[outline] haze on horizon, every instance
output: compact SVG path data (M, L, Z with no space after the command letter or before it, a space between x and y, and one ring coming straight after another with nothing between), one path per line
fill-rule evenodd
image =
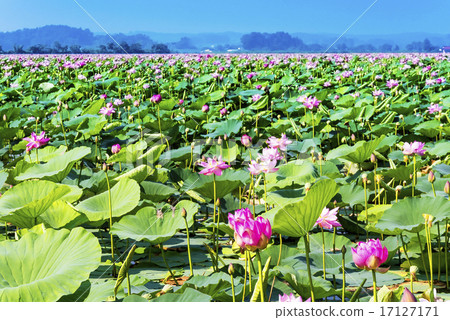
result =
M282 31L289 32L342 34L375 0L313 0L281 0L277 1L261 0L248 0L244 1L232 0L225 2L203 0L189 1L182 0L162 1L131 0L126 2L115 0L44 0L19 0L2 3L2 18L0 22L0 32L11 31L26 28L33 28L51 24L58 24L86 28L98 33L104 31L79 7L82 6L107 31L111 33L151 32L172 33L233 32L271 32ZM349 31L346 35L373 34L425 33L450 34L450 24L448 24L448 14L450 10L450 1L436 0L429 0L425 3L421 0L378 0L373 6Z

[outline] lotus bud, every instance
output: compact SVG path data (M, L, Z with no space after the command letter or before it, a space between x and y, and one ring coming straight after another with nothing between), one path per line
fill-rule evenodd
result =
M362 174L362 176L361 177L363 182L367 182L367 174Z
M311 183L306 183L305 186L305 191L308 192L311 188Z
M98 136L95 136L95 143L98 143Z
M224 134L224 139L226 142L228 138L227 134Z
M411 266L409 271L411 276L415 279L417 274L419 270L417 266L413 265L414 266Z
M428 180L430 183L434 183L435 179L435 175L434 175L433 171L430 171L428 175Z
M406 164L408 161L408 156L404 155L403 160Z
M322 152L319 152L318 154L318 158L319 160L323 160L323 156Z
M407 183L406 181L403 181L403 185L404 187L408 184Z
M405 287L403 293L401 300L401 302L417 302L417 299L415 297L408 288Z
M60 112L61 108L59 104L57 107L57 111Z
M220 207L220 199L218 198L216 202L216 206L219 207Z
M5 121L7 121L7 117L5 113L3 116L3 121L7 122Z
M403 187L401 185L397 185L395 188L395 190L398 194L402 189Z
M240 114L240 116L243 117L244 115L244 113L241 109Z
M195 145L195 144L193 141L191 144L191 149L194 149Z
M347 143L346 142L346 138L344 137L342 137L341 142L343 144Z
M189 128L186 128L185 131L186 134L189 133Z
M428 225L431 229L432 223L432 222L434 218L432 215L428 214L424 214L422 215L425 220L425 224L429 224Z
M221 137L219 137L217 141L217 142L220 146L222 143L223 142Z
M209 111L209 106L208 105L204 105L202 108L202 112L204 112L205 113Z
M342 254L345 255L347 251L346 246L345 248L345 244L341 249Z
M252 138L249 136L244 134L241 138L241 143L246 147L250 147L252 144Z
M185 208L182 208L181 212L181 216L184 218L186 218L187 213L186 212Z
M228 268L228 272L230 275L234 275L235 270L233 265L234 264L230 263Z
M375 154L372 153L370 157L370 160L372 163L376 163L377 162L377 158L376 158Z
M103 163L102 169L104 170L102 171L107 171L107 167L106 163Z
M356 139L355 135L353 133L351 136L351 140L353 143Z
M186 111L184 107L183 107L181 111L184 115Z
M450 182L448 181L447 180L444 186L444 191L448 196L450 193Z

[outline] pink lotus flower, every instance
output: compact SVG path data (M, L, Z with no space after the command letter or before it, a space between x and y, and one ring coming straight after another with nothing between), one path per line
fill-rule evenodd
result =
M154 95L150 98L150 102L155 103L159 103L162 99L160 94L156 94L158 95Z
M209 111L209 106L207 105L203 105L202 109L202 113L203 112L205 113Z
M393 79L389 80L388 80L386 84L387 87L391 89L398 86L399 84L400 83L396 80L391 80Z
M325 207L322 212L315 224L315 226L318 225L322 228L329 229L333 229L333 227L341 227L341 225L337 220L337 214L339 209L338 207L331 210Z
M413 295L409 289L405 287L403 292L402 297L400 302L417 302L417 300L415 296Z
M408 156L411 155L418 155L423 156L426 150L424 149L423 148L425 144L421 142L415 141L412 143L405 142L403 146L403 154Z
M144 84L143 87L143 89L147 89L151 86L148 84Z
M256 160L252 160L250 164L249 165L249 170L252 175L256 176L262 173L262 169L258 162Z
M431 114L436 113L434 112L439 112L441 111L443 107L438 104L430 104L432 105L428 107L428 113Z
M276 168L277 162L276 160L264 159L261 158L260 164L259 164L261 172L266 173L271 173L275 172L279 170L279 168Z
M114 105L117 106L123 105L124 104L122 100L120 99L115 99L114 101Z
M116 110L116 109L112 107L112 105L113 104L109 103L105 106L107 107L102 107L99 112L99 113L104 115L106 116L110 116L117 111Z
M384 95L383 91L379 90L376 90L372 92L373 96L375 97L384 96Z
M282 151L287 151L287 145L291 144L292 142L286 136L286 134L282 134L282 136L281 138L271 137L267 140L267 144L272 148L277 148L281 150Z
M107 94L101 94L100 97L102 99L106 99L107 98Z
M311 298L306 299L308 300L303 301L302 297L300 296L296 298L292 292L290 295L285 294L281 295L279 295L279 301L277 302L311 302Z
M254 220L249 208L237 210L234 215L230 213L228 215L230 225L234 231L235 242L243 249L246 249L252 251L261 250L266 248L272 235L272 231L270 223L268 220L260 216L255 219Z
M208 157L207 162L201 162L199 165L205 168L198 173L208 176L214 174L217 176L221 176L222 175L222 171L230 167L230 166L221 160L221 157L218 158L218 160L215 156L214 158L209 158Z
M28 151L28 152L33 149L37 149L47 144L47 143L50 139L45 137L45 133L43 130L40 135L37 136L34 132L32 133L30 138L24 138L23 140L30 142L26 145L26 151Z
M261 99L262 96L260 94L256 94L252 96L252 101L255 102Z
M279 160L283 159L282 155L279 153L278 149L274 148L264 148L262 154L263 155L259 158L263 161L270 160Z
M304 103L302 104L306 107L311 110L315 107L318 107L321 102L320 100L319 100L315 97L308 97Z
M178 105L182 105L184 102L183 98L182 100L181 98L178 103Z
M116 154L120 152L121 148L122 147L118 144L116 144L111 147L111 152L114 154Z
M352 248L352 252L353 260L356 266L361 269L368 270L376 270L387 260L388 256L388 252L387 248L382 246L379 239L370 239L366 242L359 242L356 248Z
M252 144L252 138L249 136L245 134L241 137L241 142L243 146L248 147L250 147Z
M220 111L220 115L223 116L227 114L227 109L226 108L222 108Z
M299 96L296 100L297 102L302 103L302 104L306 102L308 98L307 95L303 95Z

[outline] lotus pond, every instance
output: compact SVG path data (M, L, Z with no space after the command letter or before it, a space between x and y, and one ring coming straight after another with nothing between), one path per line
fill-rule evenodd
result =
M447 55L418 54L326 55L260 55L28 56L0 56L0 301L143 301L204 302L215 301L440 301L450 299L449 283L450 153L450 87L445 79L450 77L450 63Z

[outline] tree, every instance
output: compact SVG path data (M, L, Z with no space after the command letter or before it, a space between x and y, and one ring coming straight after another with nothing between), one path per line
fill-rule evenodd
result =
M77 54L82 52L81 50L81 46L79 45L71 45L70 47L70 51L71 53L75 53Z
M159 54L170 53L170 50L166 44L158 43L160 44L154 44L151 49L151 52L154 53Z
M25 53L24 48L23 50L23 45L14 45L14 47L13 52L17 54L21 54Z

